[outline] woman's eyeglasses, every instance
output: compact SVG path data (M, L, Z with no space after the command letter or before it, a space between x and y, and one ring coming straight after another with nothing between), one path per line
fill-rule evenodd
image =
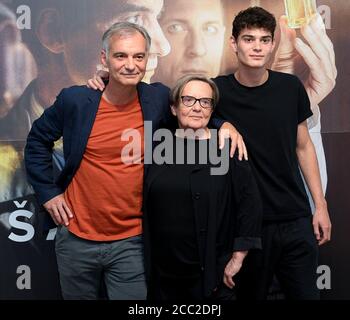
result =
M194 106L197 101L199 102L200 106L204 109L212 109L213 107L213 99L211 98L197 98L190 96L181 96L181 100L184 106L189 107L190 107Z

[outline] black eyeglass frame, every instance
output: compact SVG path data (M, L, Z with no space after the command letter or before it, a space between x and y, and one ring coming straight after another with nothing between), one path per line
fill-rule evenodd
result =
M200 98L196 98L192 96L181 96L181 100L184 106L189 107L193 107L198 100L199 104L203 109L208 110L213 109L214 98L206 98L204 97ZM184 103L184 99L187 98L193 99L193 103L189 105L189 104ZM203 100L210 101L210 105L209 107L202 105L203 101Z

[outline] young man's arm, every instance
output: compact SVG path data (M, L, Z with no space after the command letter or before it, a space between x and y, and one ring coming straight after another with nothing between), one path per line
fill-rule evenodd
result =
M298 125L297 138L297 144L296 151L300 167L315 204L315 212L313 218L313 224L314 232L320 246L331 239L331 224L328 212L326 201L323 194L318 164L315 149L308 132L307 123L308 122L304 121Z
M215 116L211 118L210 123L211 126L219 130L219 149L223 149L225 143L225 139L229 138L231 142L230 152L230 156L232 159L237 147L238 151L238 156L239 160L243 159L248 160L248 155L246 147L242 136L230 122L224 120L219 118L215 114Z

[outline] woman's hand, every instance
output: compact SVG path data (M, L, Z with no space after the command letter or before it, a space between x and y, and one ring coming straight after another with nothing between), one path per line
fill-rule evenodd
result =
M227 264L225 268L224 273L223 281L228 288L232 289L235 285L235 284L233 280L233 276L234 276L240 271L243 261L246 256L248 252L249 251L237 251L235 252L234 252L230 260Z

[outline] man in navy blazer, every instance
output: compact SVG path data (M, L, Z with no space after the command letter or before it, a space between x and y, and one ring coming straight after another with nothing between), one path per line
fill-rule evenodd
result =
M40 202L48 212L58 227L56 238L56 253L63 298L68 299L97 299L101 283L105 282L108 299L146 299L146 287L143 264L142 225L142 200L143 166L142 161L127 166L120 161L121 135L125 129L136 129L143 135L143 121L152 121L153 130L170 123L171 119L168 97L168 88L158 83L149 85L141 81L145 73L151 40L144 28L128 22L121 22L111 26L103 35L103 48L101 52L101 63L110 70L109 82L103 93L82 86L75 86L61 91L55 102L33 125L28 137L25 152L25 160L28 178L33 187ZM53 143L63 136L63 149L65 164L58 178L54 179L52 160Z
M61 90L54 104L45 111L43 116L34 122L33 126L28 136L25 152L25 159L28 179L34 188L40 204L44 204L50 199L64 192L71 181L81 162L96 115L103 92L94 90L84 86L75 86ZM144 121L152 121L152 127L153 133L157 128L171 126L173 122L169 106L169 88L159 83L147 84L143 82L139 82L136 87L143 115ZM66 164L55 182L52 166L52 156L49 152L52 150L53 142L61 137L63 137L64 145L63 144L64 157Z

